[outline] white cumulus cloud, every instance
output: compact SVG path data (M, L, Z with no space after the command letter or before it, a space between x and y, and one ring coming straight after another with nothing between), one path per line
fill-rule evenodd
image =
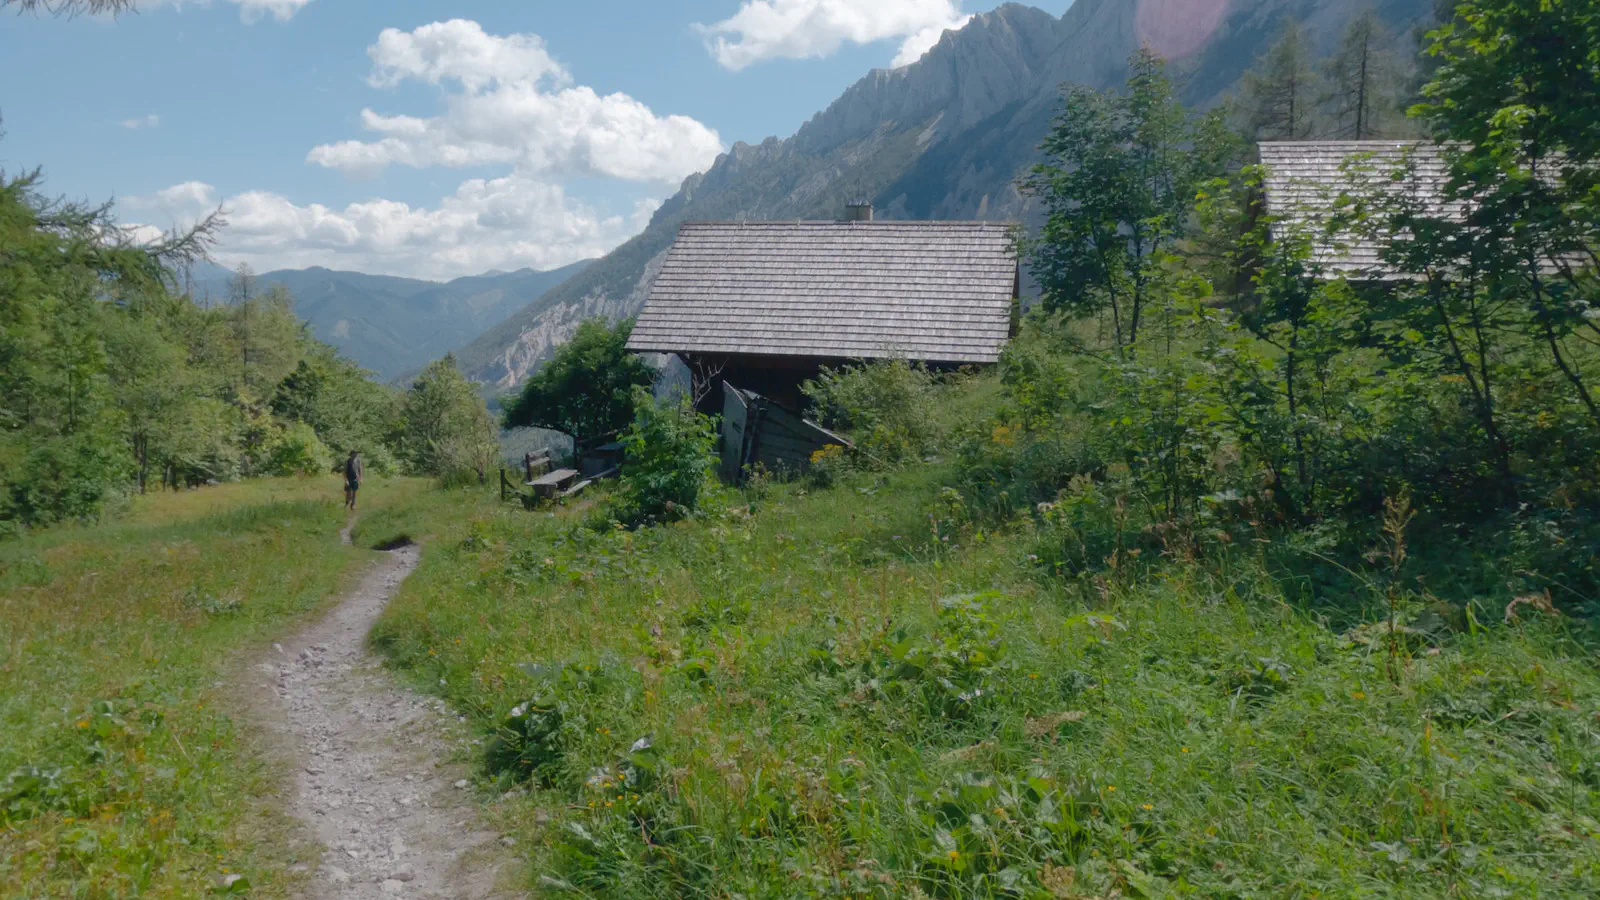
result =
M963 27L970 18L961 13L955 0L746 0L733 16L713 24L696 26L714 57L726 68L737 71L755 63L773 58L807 58L831 55L845 43L864 44L892 38L904 39L893 65L900 66L918 60L946 30Z
M315 147L308 155L308 162L353 173L371 173L392 165L418 167L504 164L528 174L595 175L639 181L675 182L708 166L723 149L718 133L693 118L661 114L624 93L601 95L588 86L574 85L571 74L551 56L538 35L489 36L475 21L455 20L423 26L409 33L388 28L368 50L374 66L369 79L374 86L390 87L410 79L442 87L446 109L438 116L385 115L367 108L361 115L363 128L376 137L371 140L347 140Z
M224 0L240 8L240 18L245 22L254 23L267 15L279 21L287 21L303 8L310 4L313 0ZM212 0L147 0L141 7L152 7L171 6L181 10L185 5L207 6Z
M160 119L158 115L154 114L150 114L143 116L124 120L119 123L123 127L132 130L137 130L147 128L153 128L159 125Z
M560 83L570 82L570 74L549 53L543 39L535 34L489 35L475 21L456 19L422 26L409 33L393 28L385 29L368 51L374 67L370 82L377 87L393 87L409 77L437 85L447 79L458 80L468 91L477 91L490 85L521 82L537 83L547 79Z
M490 35L474 22L453 19L406 31L386 29L369 49L369 82L379 90L409 83L436 86L443 106L432 115L366 109L359 119L367 137L313 147L307 162L352 173L379 171L394 165L414 168L499 166L505 175L465 180L434 204L415 205L379 197L337 207L271 190L251 190L225 195L206 182L190 181L125 201L139 222L181 227L221 206L228 223L217 256L227 264L247 263L260 271L316 265L443 280L493 269L551 268L607 253L648 225L664 187L708 166L723 148L717 133L691 118L659 114L624 93L604 95L577 83L536 34ZM611 210L570 195L563 180L588 175L635 183ZM152 224L135 224L131 233L155 235Z
M626 214L605 215L567 196L561 185L514 173L502 178L468 180L430 209L379 198L335 208L316 203L298 204L273 191L248 191L226 198L222 204L228 223L218 256L229 265L245 262L260 271L318 265L440 280L494 269L551 268L605 254L644 227L660 201L640 201ZM172 213L178 222L191 221L214 207L215 189L203 183L189 182L127 201L131 207ZM131 234L160 237L160 228L138 224L126 228Z
M906 66L918 61L937 44L946 31L957 31L965 27L972 19L973 15L965 15L948 22L927 27L906 37L890 66L897 68Z
M151 195L128 197L123 204L135 209L157 211L174 220L197 218L217 206L215 187L201 181L189 181L160 190Z

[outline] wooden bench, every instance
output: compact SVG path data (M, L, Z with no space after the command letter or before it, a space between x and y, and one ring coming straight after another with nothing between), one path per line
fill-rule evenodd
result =
M563 499L573 498L598 481L617 476L620 471L620 466L614 466L584 480L580 481L564 491L559 496Z
M550 472L554 462L548 454L541 454L525 462L525 484L532 485L535 479Z
M579 471L572 469L560 469L545 475L529 483L536 495L542 498L554 498L562 491L567 489L578 479Z

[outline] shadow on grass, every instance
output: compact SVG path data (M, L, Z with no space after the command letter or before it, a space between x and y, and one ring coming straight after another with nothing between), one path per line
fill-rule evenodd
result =
M410 535L402 533L373 544L372 549L384 552L390 552L412 546L416 543Z

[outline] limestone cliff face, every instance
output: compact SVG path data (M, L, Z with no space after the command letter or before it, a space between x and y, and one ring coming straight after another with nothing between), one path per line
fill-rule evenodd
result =
M1360 4L1347 0L1078 0L1062 17L1010 2L945 35L919 62L899 69L872 71L788 138L736 144L705 172L693 176L659 209L644 232L457 354L470 376L507 390L524 379L588 316L620 318L636 314L680 223L689 220L836 218L851 199L872 198L882 218L1028 220L1032 211L1014 182L1031 164L1057 110L1062 83L1105 89L1125 82L1127 58L1144 42L1169 55L1187 102L1204 107L1222 98L1290 20L1305 22L1319 46L1329 49ZM1378 8L1401 32L1424 17L1432 0L1380 0Z

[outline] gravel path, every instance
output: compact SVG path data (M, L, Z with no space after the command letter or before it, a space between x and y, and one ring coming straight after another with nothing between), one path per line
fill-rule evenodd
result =
M387 602L419 562L420 548L408 546L388 552L330 614L273 650L255 669L265 678L256 707L261 726L280 739L283 753L296 764L296 784L290 808L325 847L322 864L307 887L307 900L353 900L394 897L464 900L497 897L496 882L507 856L495 833L482 830L462 769L445 764L457 725L441 701L420 696L396 686L365 647L366 636Z

